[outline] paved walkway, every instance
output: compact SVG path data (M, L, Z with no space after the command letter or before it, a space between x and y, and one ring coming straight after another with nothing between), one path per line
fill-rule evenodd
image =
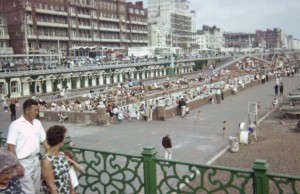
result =
M239 130L238 123L242 121L247 122L247 103L261 101L263 111L270 105L274 95L274 87L275 81L271 80L263 85L258 86L239 93L235 96L228 97L219 104L209 104L190 111L190 116L188 120L182 118L177 116L165 121L155 121L147 122L138 120L126 121L119 124L114 124L101 126L82 124L77 124L65 123L68 130L68 134L79 147L122 153L140 155L144 147L155 147L158 152L157 157L164 157L164 151L161 145L161 139L167 132L170 133L173 145L173 159L176 160L197 163L205 163L228 145L228 139L222 138L222 123L225 119L228 124L228 136L235 136ZM10 118L9 113L5 113L1 110L0 115L0 127L6 137L8 127L10 123ZM293 78L283 78L283 82L285 86L285 93L298 85L300 80L298 76ZM50 125L58 124L58 122L43 122L44 129L48 129ZM202 119L198 124L196 116L199 109L202 113ZM18 111L19 116L22 111Z

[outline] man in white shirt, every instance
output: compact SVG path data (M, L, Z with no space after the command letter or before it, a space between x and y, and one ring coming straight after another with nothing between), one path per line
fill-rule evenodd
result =
M18 119L11 123L8 133L7 142L7 146L9 151L16 155L20 162L20 165L16 168L17 175L22 176L20 179L21 185L24 192L29 194L40 193L40 183L41 171L39 159L38 155L40 151L40 144L44 144L43 145L46 151L50 148L46 142L46 135L41 123L37 118L39 108L38 106L38 102L32 99L27 99L23 105L23 115Z

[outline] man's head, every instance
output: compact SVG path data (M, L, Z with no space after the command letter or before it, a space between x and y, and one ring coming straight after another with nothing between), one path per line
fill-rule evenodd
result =
M38 102L32 99L28 99L24 102L23 106L23 110L24 116L26 120L31 121L37 117L39 109L38 104Z

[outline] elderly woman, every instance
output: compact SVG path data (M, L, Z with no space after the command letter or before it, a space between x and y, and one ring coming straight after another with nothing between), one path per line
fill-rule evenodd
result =
M55 126L50 127L46 133L46 137L48 144L50 147L44 156L42 160L42 176L43 180L42 185L42 193L51 194L73 194L74 192L73 187L70 180L68 159L67 159L63 152L59 152L64 145L65 136L67 129L63 126L57 125L53 125Z
M11 153L5 150L0 150L0 193L18 193L22 194L24 193L21 188L21 185L17 176L15 176L15 169L17 165L19 165L18 159Z

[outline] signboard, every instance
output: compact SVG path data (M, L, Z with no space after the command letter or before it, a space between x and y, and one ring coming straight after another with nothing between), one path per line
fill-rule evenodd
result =
M248 113L251 114L255 114L256 116L257 112L257 103L252 102L248 102Z

